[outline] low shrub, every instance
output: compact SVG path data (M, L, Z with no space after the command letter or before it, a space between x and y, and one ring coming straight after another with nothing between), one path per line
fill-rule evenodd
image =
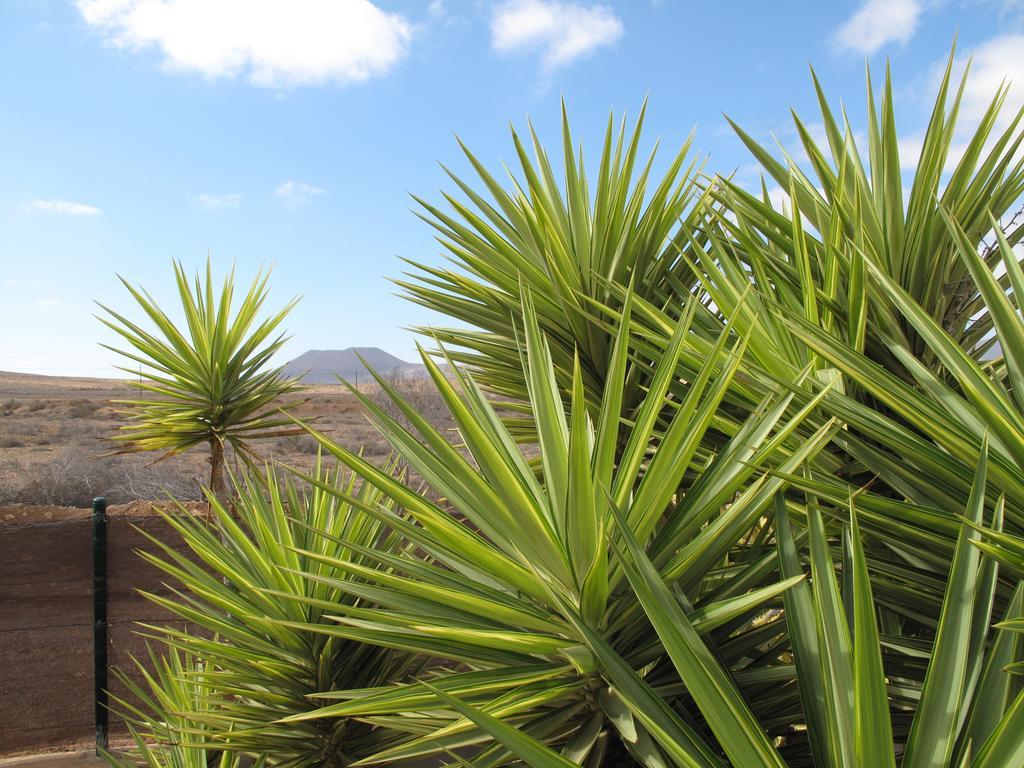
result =
M432 425L442 430L450 430L455 426L449 411L433 382L428 378L404 376L401 371L377 372L386 387L399 394L403 400L411 405L419 415L427 419ZM367 396L387 414L403 423L408 424L404 416L380 384L375 383L363 388Z
M51 506L88 507L95 496L105 496L110 504L122 504L141 499L146 500L174 498L184 501L200 500L200 479L192 469L179 462L161 462L151 464L137 457L84 456L62 451L43 466L33 468L28 476L0 486L0 503L21 503Z
M68 416L72 418L85 418L93 415L106 405L101 402L82 399L71 404L68 410Z

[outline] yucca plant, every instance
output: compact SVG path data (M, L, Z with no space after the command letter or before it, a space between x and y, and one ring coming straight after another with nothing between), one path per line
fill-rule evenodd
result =
M308 488L269 469L261 481L252 477L237 486L231 512L210 496L216 528L178 508L162 515L187 546L189 553L153 539L157 549L142 556L169 576L174 596L145 595L190 624L190 631L152 625L144 628L168 646L171 659L178 649L203 663L206 672L195 682L216 705L188 713L190 719L201 722L208 742L227 752L267 757L273 766L342 766L398 742L395 737L351 719L283 724L279 720L313 710L319 705L308 697L339 688L373 687L409 677L421 668L423 660L410 653L386 651L375 646L316 633L313 627L334 624L328 617L351 606L373 606L372 596L361 600L352 593L364 579L349 569L376 569L379 557L398 556L410 545L363 508L395 510L394 502L368 483L359 483L355 477L322 467L318 461L312 476L314 484ZM187 743L190 734L185 729L177 737ZM351 581L352 591L339 586ZM381 471L395 470L394 462Z
M1019 662L1019 642L990 627L990 617L1004 617L1003 628L1014 629L1022 607L1015 591L1020 571L998 580L995 570L978 562L973 545L1004 556L1021 528L1020 462L1021 408L1012 372L1024 337L1016 296L1001 283L1024 285L1016 254L995 219L989 219L998 248L981 255L951 214L940 212L992 325L992 333L1007 357L979 363L882 268L865 259L865 278L873 291L925 344L934 363L927 366L908 349L899 330L877 328L874 338L892 352L888 368L832 333L815 318L762 292L756 297L765 313L803 355L786 363L816 365L820 373L793 390L798 403L821 397L818 412L807 416L808 423L839 417L846 425L832 440L851 457L841 476L808 466L785 478L794 486L789 503L803 491L803 509L793 510L811 532L812 588L797 585L786 595L786 612L814 765L849 765L864 757L864 735L873 740L873 764L890 764L895 754L903 765L1013 765L1019 758L1020 685L1003 669ZM658 349L669 348L671 318L650 307L634 314L645 326L637 333ZM822 514L864 530L866 537L839 531L840 553L829 552ZM749 361L741 374L752 379L785 381L775 370ZM856 643L875 649L859 663L869 665L874 681L858 679L855 652ZM800 575L798 547L786 547L785 576ZM828 586L836 570L833 559L842 563L843 600ZM981 526L984 508L986 523L997 527L979 537L959 522L965 514L971 526ZM850 693L863 684L868 710L858 710ZM773 533L783 548L788 528L781 520ZM730 290L750 293L749 273ZM856 603L868 634L857 638ZM866 478L866 488L852 487L844 477ZM880 646L873 641L869 620L881 628ZM853 519L849 501L855 497L861 525ZM843 392L854 387L864 396L854 398ZM882 662L876 666L871 657L880 650ZM862 572L853 567L862 558Z
M1024 237L1024 221L1012 215L1019 208L1024 189L1022 108L1012 115L1004 128L997 130L1010 86L1001 86L974 131L962 140L956 133L958 112L969 73L965 71L959 83L952 80L954 57L951 52L917 159L902 157L895 118L895 100L888 69L878 108L869 72L867 84L867 149L862 155L853 125L838 121L817 78L813 78L828 146L818 146L804 121L793 114L805 161L801 162L783 150L779 159L735 124L734 129L755 157L764 174L783 194L782 211L764 186L762 195L746 190L730 178L715 177L710 186L709 220L698 243L684 254L715 312L752 333L752 357L769 370L780 371L785 361L801 369L813 355L764 304L776 303L808 320L891 371L902 371L899 347L933 370L941 366L927 343L884 292L873 290L867 264L890 279L976 362L986 360L994 343L993 324L975 275L959 253L964 241L977 251L990 272L999 260L992 220L1007 218L1013 228L1004 235L1012 247ZM1016 290L1006 275L998 278L1004 292L1012 296Z
M472 185L448 171L463 196L444 194L450 212L417 197L423 211L420 216L435 228L453 267L437 268L413 261L408 278L396 281L411 300L469 325L471 330L438 328L420 329L451 347L452 358L471 367L478 381L490 391L522 403L528 395L517 353L516 332L520 324L520 286L532 290L539 324L548 337L558 383L567 392L571 384L573 361L578 355L587 398L596 402L602 389L615 333L592 321L590 301L616 302L614 286L631 284L636 295L660 304L673 273L690 278L676 251L699 220L697 162L689 159L691 140L687 139L659 178L652 177L656 148L644 161L640 150L646 104L629 133L624 118L617 131L610 115L595 180L589 181L582 147L575 148L567 113L563 104L561 159L553 163L531 126L528 141L512 130L512 139L522 176L503 186L468 148L459 143L487 193L475 191ZM634 404L644 382L636 382L624 394L626 404Z
M1021 607L1020 589L1009 605L999 598L998 570L979 559L977 527L986 522L1002 529L1004 503L985 513L988 466L984 443L949 570L911 592L875 591L869 568L885 568L881 557L868 558L853 504L843 510L809 493L782 493L785 483L836 431L830 426L798 452L787 455L782 437L821 403L810 403L774 434L770 453L759 449L753 434L768 435L786 407L770 407L736 443L750 450L745 461L728 449L687 484L685 476L701 438L700 413L713 413L732 375L718 377L709 393L708 372L692 381L691 397L680 402L642 478L629 474L643 460L628 447L614 467L601 465L616 445L601 417L616 410L620 387L611 387L590 420L577 367L569 413L562 412L546 347L527 299L524 362L541 443L545 483L541 489L471 376L458 373L465 402L435 367L431 369L479 468L468 462L392 391L418 438L378 408L372 410L383 432L454 509L416 501L401 529L431 559L380 557L394 572L380 575L359 569L385 596L378 610L340 610L337 628L316 629L340 637L426 653L463 664L405 685L330 693L341 702L289 719L359 717L421 738L369 758L366 765L460 751L474 765L501 765L517 758L538 766L622 764L615 741L642 765L813 765L995 766L1024 751L1024 699L1005 667L1020 661L1019 642L990 632L991 615L1013 616ZM669 357L648 397L645 417L634 425L626 446L646 445L674 367ZM386 494L400 500L408 493L354 455L318 436L327 448ZM623 381L628 331L619 331L609 381ZM811 581L806 584L799 548L809 541ZM780 463L767 475L751 470L774 459ZM737 348L728 359L733 373L742 359ZM674 341L680 346L690 330L684 323ZM885 575L901 580L898 560ZM459 528L463 515L479 534ZM826 512L846 527L826 523Z
M215 675L211 664L202 662L190 654L171 651L159 657L151 648L147 665L136 660L136 674L141 681L123 671L119 676L127 691L128 697L115 699L114 708L127 724L133 744L129 750L116 752L104 751L104 756L111 765L123 768L142 766L149 768L241 768L243 756L222 749L223 740L206 719L218 707L218 698L210 694L210 679ZM251 763L252 768L262 768L267 763L264 756Z
M465 457L379 377L414 432L366 398L361 398L385 437L442 501L435 504L315 431L325 449L406 510L408 520L379 507L364 509L416 546L400 556L366 550L378 570L323 558L325 565L344 570L368 582L332 581L338 589L378 601L379 607L339 606L336 626L302 625L304 631L417 652L461 666L434 669L427 678L432 688L416 683L330 693L340 702L288 719L296 724L318 718L356 717L420 738L373 756L368 763L471 750L474 765L503 765L511 758L508 749L449 706L452 695L559 750L576 763L595 766L633 759L643 764L721 765L723 753L738 765L783 764L770 735L777 726L758 722L781 702L765 682L786 669L774 647L785 633L781 621L756 622L796 580L778 581L775 548L755 531L781 482L762 468L792 473L825 445L835 427L827 424L810 439L791 446L792 433L813 405L798 410L786 392L767 398L718 454L696 457L743 354L744 342L725 334L682 400L667 398L679 350L690 331L688 316L680 322L673 346L659 365L636 421L623 431L620 413L628 373L631 324L626 318L615 337L601 401L588 404L580 362L574 364L569 409L562 402L549 345L543 335L528 291L522 298L523 371L541 452L541 482L472 375L455 366L456 384L449 381L427 354L422 357L465 442ZM679 622L684 635L669 655L651 628ZM783 700L796 711L800 704L794 688ZM655 427L664 409L671 413L663 433ZM671 593L667 618L658 613Z
M1000 90L958 162L951 161L951 145L963 79L948 106L952 69L946 68L908 200L903 200L892 91L887 75L880 118L869 91L868 156L862 161L851 125L838 126L816 81L829 141L828 151L816 146L799 118L796 124L816 179L811 180L791 157L782 163L739 131L769 175L789 192L788 210L780 211L727 180L717 179L708 191L707 224L679 255L691 267L701 305L680 362L679 379L688 380L726 323L751 340L736 386L724 397L725 413L747 413L757 394L774 385L791 386L798 402L806 403L827 387L820 410L807 418L808 428L837 417L847 425L824 453L832 463L808 467L801 475L801 486L842 506L853 492L860 496L865 530L888 539L904 562L922 563L945 579L986 430L990 433L989 507L1004 493L1007 528L1012 532L1023 526L1020 472L1020 417L1014 378L1020 352L1017 346L1019 265L1013 249L1023 233L1019 220L1004 231L998 219L1019 204L1024 185L1019 112L1002 133L992 133L1006 94ZM637 300L633 316L641 324L639 353L653 359L669 345L679 309ZM622 313L606 307L606 325L613 328ZM967 302L953 301L953 284Z
M735 723L723 745L733 765L896 766L968 766L991 768L1018 765L1024 757L1024 691L1013 676L1021 669L1020 619L1004 621L998 628L1006 630L987 643L997 581L997 566L979 561L977 526L982 516L986 469L983 457L957 547L930 655L914 640L881 635L856 513L852 504L842 536L846 554L840 588L822 512L811 504L805 513L810 537L811 582L806 583L783 495L776 495L776 526L781 572L789 576L783 604L796 669L780 665L770 681L778 683L794 676L802 699L802 739L794 734L780 746L778 757L771 752L741 751L762 726L750 721L746 733ZM693 645L685 612L637 543L626 534L628 553L621 560L666 650L687 685L696 690L704 682L692 675ZM450 694L433 682L421 684L530 765L539 768L565 768L576 764L531 735ZM1024 587L1018 587L1005 615L1016 617L1024 606ZM718 765L713 761L701 762L687 756L676 765ZM906 680L918 678L923 670L924 683L908 691ZM728 696L719 694L719 717L727 708ZM995 510L993 522L1001 525L1001 509ZM665 764L651 759L645 765Z
M913 620L897 626L904 636L888 638L898 649L929 648L934 665L941 656L947 682L932 696L946 716L931 715L940 728L921 725L915 746L915 727L908 732L907 761L913 754L931 755L931 764L1011 765L1020 761L1024 747L1003 728L1019 729L1024 701L1015 698L1021 685L1007 673L1019 673L1020 643L1008 633L1019 629L1022 612L1019 563L1014 557L1024 525L1021 515L1021 441L1024 425L1018 367L1024 345L1024 330L1016 297L1024 282L1018 258L997 221L990 219L997 245L994 254L981 254L952 216L943 216L965 270L969 273L1004 356L982 365L894 280L870 263L868 276L876 290L900 312L942 368L933 372L911 355L899 354L903 377L892 376L875 363L805 321L789 320L794 333L818 354L940 450L929 452L927 443L902 441L899 460L904 463L902 474L887 473L892 479L909 478L933 456L944 454L948 472L925 475L919 482L892 483L914 500L925 498L932 509L889 504L887 529L891 533L897 525L916 538L918 546L883 546L898 555L897 561L884 564L887 578L875 580L887 612L903 601L905 615ZM922 545L938 550L944 547L942 529L956 522L945 516L961 474L974 463L977 474L966 519L970 528L960 528L941 619L934 633L913 628L930 619L928 589L908 590L902 575L915 570L924 579L942 576L941 562L930 556L919 558ZM1000 586L993 569L960 565L978 556L964 550L965 541L1010 567ZM898 426L894 418L878 418L877 442L891 446ZM996 604L995 615L1003 618L995 634L977 620L992 611L985 603ZM980 507L987 504L993 511L984 529ZM946 631L946 610L962 614ZM828 481L807 483L807 489L819 494ZM996 275L1002 271L1014 291L1008 293ZM962 591L955 605L948 596L954 588ZM917 596L919 602L911 614L908 598ZM973 617L966 616L967 606L973 606ZM944 631L960 640L944 639ZM922 692L921 708L929 702Z
M139 379L135 386L152 397L116 401L128 421L113 438L123 445L119 452L160 451L165 458L203 444L209 449L210 473L209 487L221 500L227 488L225 477L225 448L229 446L243 459L255 458L250 444L251 440L296 433L281 412L295 406L298 402L282 403L280 398L299 389L298 381L285 376L282 368L267 367L287 339L277 328L298 301L294 299L278 312L261 320L259 316L267 297L269 273L258 273L236 310L234 306L234 270L227 275L218 293L214 283L211 262L207 260L205 282L197 275L191 284L180 262L173 263L181 310L185 319L184 333L144 289L135 287L122 277L121 282L155 328L151 331L127 318L123 313L100 303L106 315L98 319L130 344L129 351L102 345L129 360L137 367L120 366L121 370Z

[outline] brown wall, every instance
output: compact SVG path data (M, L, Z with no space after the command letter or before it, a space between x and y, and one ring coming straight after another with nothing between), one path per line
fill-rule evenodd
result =
M94 705L91 510L19 506L0 509L0 754L62 747L94 740ZM146 657L145 640L137 635L137 621L182 625L165 612L134 592L139 589L166 594L160 573L140 559L135 550L154 548L133 525L165 541L174 542L177 538L147 502L109 509L108 538L108 578L109 664L130 669L130 656ZM111 717L113 734L125 731L122 723ZM113 694L123 691L111 674Z

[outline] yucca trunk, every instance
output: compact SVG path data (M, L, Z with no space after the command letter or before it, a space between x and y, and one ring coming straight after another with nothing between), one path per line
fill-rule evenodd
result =
M218 503L224 504L226 496L226 489L224 473L224 450L223 443L213 435L209 440L210 455L208 460L210 464L210 483L209 488L210 492L216 499Z

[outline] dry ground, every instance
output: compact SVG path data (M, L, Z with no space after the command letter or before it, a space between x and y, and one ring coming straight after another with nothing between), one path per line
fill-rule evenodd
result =
M66 506L87 506L95 495L106 495L110 503L123 503L137 499L160 499L168 493L181 500L196 498L209 470L202 448L154 463L154 454L109 455L117 446L109 440L125 420L111 400L135 397L139 393L127 382L111 379L55 377L0 372L0 502ZM389 448L367 420L359 401L341 385L315 385L302 394L310 400L292 412L302 420L316 418L316 428L347 447L364 450L366 457L378 463L385 459ZM271 438L252 443L262 455L303 469L311 465L316 455L316 442L308 436ZM426 382L407 382L408 394L420 408L438 413L441 408Z

